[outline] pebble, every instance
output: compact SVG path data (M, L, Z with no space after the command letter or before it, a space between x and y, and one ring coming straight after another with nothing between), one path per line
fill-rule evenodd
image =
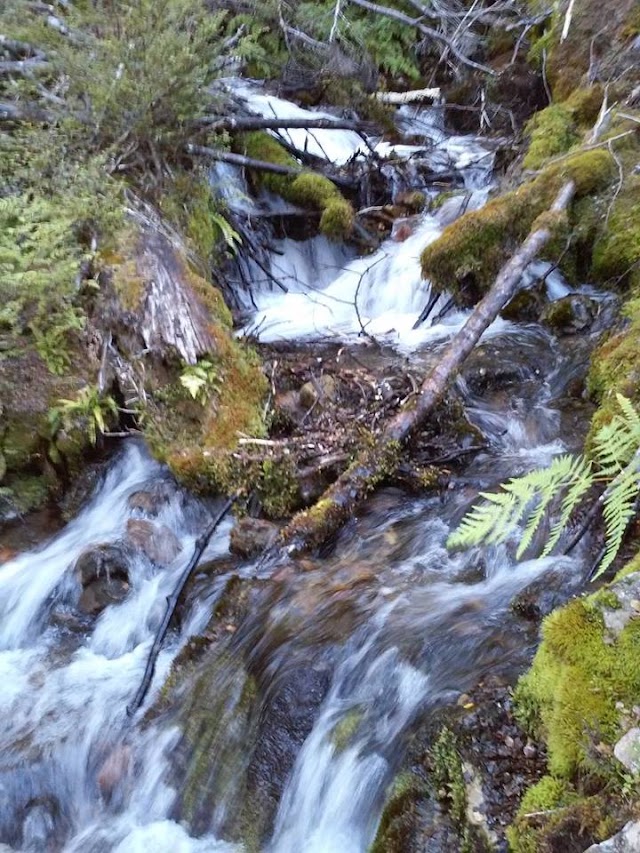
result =
M537 753L536 747L532 744L529 743L524 746L523 751L524 756L529 759L536 757Z

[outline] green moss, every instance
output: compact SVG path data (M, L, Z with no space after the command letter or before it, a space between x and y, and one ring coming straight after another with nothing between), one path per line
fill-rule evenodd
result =
M529 788L522 800L519 811L523 814L540 811L547 811L569 803L576 798L576 793L566 781L546 775L537 783Z
M562 104L579 128L586 129L592 127L596 120L600 112L602 106L604 94L602 87L598 84L585 87L577 88Z
M603 608L610 610L615 610L620 609L621 605L619 600L614 591L607 587L606 586L593 595L592 600L594 604L602 609Z
M571 299L563 298L553 302L545 309L543 319L544 323L553 329L560 330L567 327L571 322L573 318L573 311Z
M260 480L254 485L262 503L265 514L271 518L282 518L290 516L295 509L300 505L300 494L293 464L285 457L279 460L265 459L262 463Z
M6 486L11 490L16 508L22 513L26 513L39 508L45 505L49 499L50 495L50 484L44 476L32 475L20 475L22 476L10 478Z
M562 849L572 849L572 845L579 844L575 849L581 849L608 838L618 830L623 822L616 815L616 807L604 795L581 796L571 786L550 776L545 776L525 794L514 823L507 830L510 853L550 853Z
M455 736L449 728L445 727L441 731L431 750L432 766L432 780L439 797L445 804L456 827L462 829L466 824L467 797L461 758Z
M402 853L409 849L408 843L415 825L417 809L420 801L428 795L426 783L414 774L409 772L403 772L396 777L388 793L375 839L368 853Z
M319 226L321 232L331 239L340 240L349 236L353 227L354 217L353 208L330 180L321 175L302 170L299 175L277 175L265 172L258 173L255 178L259 185L281 196L292 203L320 211L321 215ZM244 153L251 158L296 169L300 168L299 163L269 134L258 131L243 135L241 146Z
M567 606L551 614L543 623L542 641L531 668L519 681L515 694L517 714L522 723L536 736L545 740L548 750L548 764L551 774L562 779L571 779L576 771L602 773L602 762L594 746L602 742L611 746L620 735L616 702L635 702L640 688L640 624L632 621L615 641L605 640L604 625L601 612L593 598L571 601Z
M559 162L548 165L536 178L522 185L518 189L495 198L481 209L466 214L447 227L438 239L425 248L421 256L422 277L429 278L436 291L449 291L460 305L473 305L490 287L504 262L525 238L537 218L547 213L563 183L570 178L576 182L576 198L589 195L606 185L615 167L614 160L606 150L592 150L571 155ZM540 222L562 230L564 220L552 214Z
M593 264L594 277L602 281L613 279L627 280L627 284L633 278L640 283L640 175L633 175L626 178L622 189L613 203L608 218L604 232L594 247Z
M629 575L640 572L640 551L615 575L614 582L621 580Z
M342 198L335 198L327 204L323 210L319 225L321 233L330 239L335 240L345 239L351 233L354 221L354 212L349 202Z
M640 349L640 298L632 298L623 306L623 313L627 319L626 327L606 339L592 355L587 381L587 389L592 398L600 404L592 419L586 443L590 446L599 429L610 422L616 411L616 394L620 393L626 396L636 405L640 402L640 360L638 356Z
M335 726L332 731L330 736L335 748L338 753L342 752L349 746L360 727L361 722L363 718L363 714L360 709L354 708L347 713Z
M567 151L579 140L571 112L564 105L553 104L545 109L535 114L526 127L526 133L532 136L528 151L524 159L524 167L530 169L539 169L547 159Z

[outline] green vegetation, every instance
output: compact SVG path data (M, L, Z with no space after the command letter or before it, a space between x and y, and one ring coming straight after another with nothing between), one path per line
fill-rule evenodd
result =
M575 153L556 163L549 164L535 179L525 183L515 190L497 197L478 210L466 214L447 227L439 238L424 249L421 259L423 277L429 278L437 291L449 291L459 305L472 305L489 289L504 262L528 234L537 218L548 211L562 184L571 177L576 183L578 199L595 193L606 186L614 173L615 164L610 152L601 149ZM566 220L562 218L554 224L560 245L566 244ZM553 244L548 251L554 252Z
M279 175L265 172L254 175L258 185L280 195L287 200L303 207L309 207L321 212L319 227L321 232L331 239L343 239L349 235L353 226L354 214L352 207L331 181L323 176L309 172L302 172L298 175ZM269 134L262 132L255 132L244 135L240 146L243 153L254 159L292 168L299 168L297 161Z
M531 141L523 164L526 169L537 169L550 157L563 153L569 150L578 138L570 112L561 105L552 105L535 114L527 125L526 130L531 136Z
M374 842L370 849L370 853L403 853L409 848L408 844L416 825L419 802L428 796L428 788L425 782L413 773L407 772L400 774L396 777L387 794L387 798Z
M219 385L216 368L214 363L207 359L201 359L194 365L185 365L179 377L180 384L185 388L194 400L200 400L203 404L213 392L219 390Z
M118 418L118 407L112 396L101 393L96 386L85 386L78 394L75 399L60 399L56 406L52 407L49 413L49 421L52 439L56 437L61 429L68 431L78 429L85 434L92 445L96 444L98 435L106 432L108 422Z
M635 514L635 503L639 491L638 474L640 451L640 416L627 398L617 394L618 412L595 435L589 456L559 456L547 469L538 469L508 481L498 493L480 493L486 502L472 508L449 538L448 547L466 547L483 542L490 544L505 542L520 524L525 524L517 551L518 559L525 554L551 507L559 507L559 516L553 525L543 550L543 556L550 554L560 539L574 511L597 481L607 483L603 498L603 513L605 524L606 548L595 577L605 572L617 555L630 522Z
M636 785L625 778L612 754L612 747L625 731L621 708L633 706L640 688L640 670L637 665L640 648L640 624L633 619L617 634L606 629L603 614L620 607L616 592L620 580L614 586L588 597L572 601L546 618L542 628L542 641L530 670L520 679L514 695L517 716L532 736L545 742L548 752L548 774L525 794L515 821L509 831L509 842L514 853L536 853L553 849L552 839L581 836L589 844L606 839L628 819L631 802L637 794Z

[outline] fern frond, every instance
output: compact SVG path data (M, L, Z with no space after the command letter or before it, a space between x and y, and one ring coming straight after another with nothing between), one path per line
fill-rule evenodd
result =
M635 513L635 504L640 488L640 450L638 450L629 464L615 479L607 490L605 498L603 513L605 524L605 533L606 551L594 577L602 575L613 561L619 549L628 526Z
M456 530L452 532L447 541L447 546L451 548L462 548L469 547L490 540L496 543L500 540L501 532L516 506L516 496L503 492L497 494L481 493L481 497L485 498L485 502L474 506L465 516Z
M622 411L624 419L630 431L635 435L640 436L640 415L636 410L630 400L622 394L618 393L616 395L616 399Z
M610 423L602 427L595 436L594 445L594 457L601 470L601 475L615 477L632 457L640 443L640 417L629 400L618 393L617 400L621 413L614 416Z
M476 506L464 517L458 529L451 534L448 541L449 547L467 547L482 543L497 544L506 540L525 517L526 525L518 550L518 557L522 555L531 542L545 515L548 508L561 490L572 485L582 471L582 467L572 456L564 455L555 459L547 469L537 469L521 477L513 478L501 486L501 491L497 493L480 493L487 503Z
M574 462L572 477L573 482L569 487L562 503L559 517L551 529L549 537L541 556L547 556L553 551L569 521L574 510L580 503L593 484L594 478L592 463L583 456L577 456Z

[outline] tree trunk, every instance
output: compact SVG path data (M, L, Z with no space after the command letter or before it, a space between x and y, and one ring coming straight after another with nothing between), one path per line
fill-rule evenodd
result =
M401 444L424 422L444 393L450 381L472 351L485 331L516 292L526 268L536 257L552 236L554 215L560 216L570 203L575 193L575 183L569 181L564 184L552 206L546 222L542 218L518 250L501 270L493 286L478 304L465 324L450 341L438 363L425 378L417 396L391 419L372 448L364 450L356 460L324 494L314 507L295 516L281 532L281 544L291 553L301 553L319 545L335 532L350 517L358 503L398 466Z

